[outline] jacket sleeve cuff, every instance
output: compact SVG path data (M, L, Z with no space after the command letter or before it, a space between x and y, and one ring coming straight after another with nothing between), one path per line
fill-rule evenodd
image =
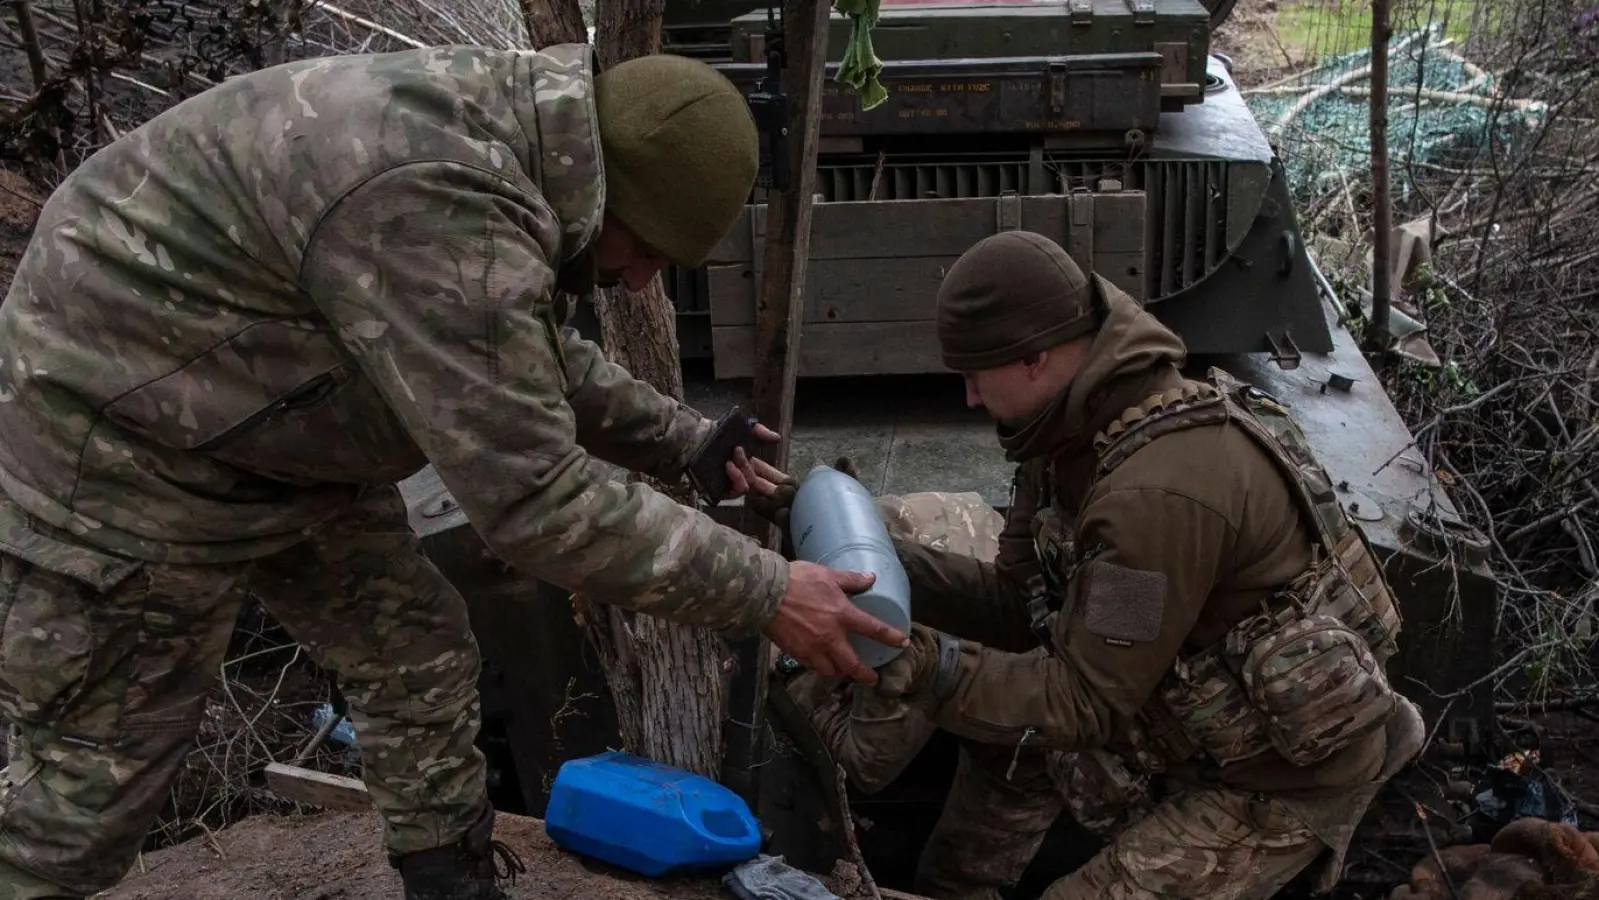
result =
M685 475L692 455L714 431L715 421L706 417L691 407L680 403L667 430L665 441L672 451L662 454L665 465L662 472L654 474L663 480L675 480Z

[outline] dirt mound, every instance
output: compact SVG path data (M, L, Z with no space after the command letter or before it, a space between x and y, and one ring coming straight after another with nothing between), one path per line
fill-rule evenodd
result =
M389 865L381 843L381 823L375 813L333 813L300 818L253 817L219 833L147 855L120 885L95 900L369 900L391 900L402 895L401 883ZM512 848L527 868L507 891L516 900L560 900L603 897L612 900L727 900L734 895L715 876L650 880L561 850L549 839L540 820L501 813L496 818L496 838ZM839 885L830 878L823 881L836 892Z

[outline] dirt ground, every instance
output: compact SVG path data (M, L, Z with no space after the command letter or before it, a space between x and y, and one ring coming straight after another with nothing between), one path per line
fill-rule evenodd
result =
M388 900L401 895L401 885L381 846L381 824L375 813L338 813L299 818L252 818L213 836L147 854L120 886L97 896L97 900ZM603 897L612 900L726 900L732 895L717 876L648 880L562 850L549 839L540 820L503 814L496 818L496 838L513 849L527 869L507 891L516 900L574 900ZM846 898L858 885L828 877L823 883Z

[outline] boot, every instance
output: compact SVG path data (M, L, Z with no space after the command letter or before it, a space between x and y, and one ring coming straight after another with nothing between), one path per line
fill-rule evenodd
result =
M509 900L497 885L500 879L509 879L513 884L516 875L525 872L525 866L517 855L505 844L492 840L494 809L490 806L461 840L454 844L398 856L391 855L391 863L400 873L404 886L404 900Z

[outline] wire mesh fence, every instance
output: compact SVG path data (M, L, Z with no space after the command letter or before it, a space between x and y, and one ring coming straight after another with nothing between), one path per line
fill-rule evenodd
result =
M1599 598L1599 489L1592 474L1599 459L1599 411L1592 388L1599 370L1599 252L1590 235L1599 215L1594 121L1599 111L1599 8L1589 0L1396 0L1390 13L1387 131L1395 234L1395 323L1402 353L1384 372L1385 386L1408 419L1417 442L1459 507L1488 537L1502 590L1498 629L1505 661L1496 672L1501 703L1521 705L1593 693L1594 601ZM1243 25L1224 38L1248 102L1280 153L1310 246L1319 262L1350 299L1349 320L1358 327L1370 308L1372 222L1370 157L1372 6L1360 0L1258 0L1242 9Z

